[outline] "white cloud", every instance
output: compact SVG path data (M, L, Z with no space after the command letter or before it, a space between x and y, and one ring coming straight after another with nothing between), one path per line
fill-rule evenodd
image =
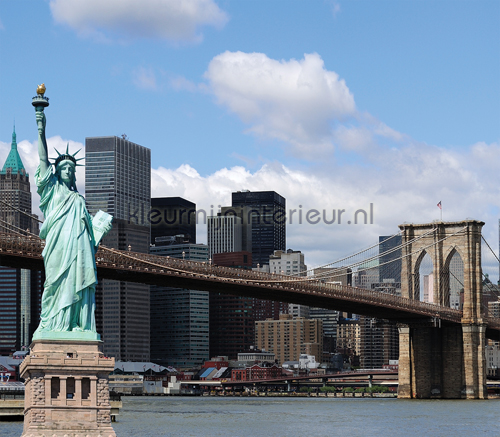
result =
M67 0L50 0L50 6L55 21L69 26L84 36L91 36L100 40L112 39L116 36L138 38L158 38L173 41L201 41L200 27L206 26L223 27L228 19L227 14L219 8L213 0Z
M440 211L436 205L441 200L443 204L443 220L456 221L472 218L487 222L482 234L497 251L500 186L495 165L483 167L484 152L489 156L498 156L500 149L498 144L476 144L465 154L417 143L399 149L381 148L361 166L338 165L313 172L296 170L278 163L265 165L253 173L240 166L219 170L207 176L202 176L192 167L184 165L177 169L153 168L152 181L152 196L182 196L196 203L198 208L216 214L219 205L226 206L231 204L231 192L246 189L253 191L275 190L286 198L288 210L296 209L293 224L287 226L287 247L305 252L307 264L311 267L335 260L369 246L378 241L379 235L391 235L399 231L398 225L406 222L427 223L440 218ZM342 223L325 224L322 218L319 224L309 224L305 218L306 211L317 209L322 216L325 209L327 220L331 219L333 210L345 209ZM371 202L374 209L374 224L347 224L357 210L362 209L369 213ZM206 243L206 226L198 225L198 241ZM487 270L496 278L499 266L490 261ZM303 212L302 224L297 223L299 209Z
M339 3L340 2L334 1L331 4L331 8L333 17L335 18L341 10L341 7Z
M137 87L142 89L149 90L157 90L158 87L157 82L156 75L154 71L151 67L147 68L143 67L138 67L132 72L133 82Z
M174 90L179 91L183 90L191 92L194 92L202 90L202 84L198 85L184 77L176 75L170 78L170 85Z
M370 146L375 146L373 139L373 134L371 130L364 126L358 127L349 127L341 125L333 132L334 142L346 150L361 152Z
M211 92L216 96L218 103L228 108L250 126L249 131L262 137L278 139L291 144L295 152L302 156L309 154L314 146L314 153L333 149L332 124L355 115L356 110L354 99L345 83L335 72L326 70L322 58L317 54L305 54L302 60L280 61L268 58L264 53L227 52L212 59L205 74Z
M472 155L474 160L476 160L477 164L485 167L492 168L498 168L498 162L500 162L500 144L496 143L491 144L487 144L483 142L480 142L473 145L472 150Z
M436 205L441 200L443 205L443 220L455 221L473 218L487 222L482 233L494 250L498 251L498 218L500 214L500 186L496 164L500 157L500 144L477 143L464 152L458 152L414 142L400 148L378 147L376 153L365 155L363 161L354 165L334 164L324 168L318 166L311 170L298 170L279 163L267 164L253 172L241 166L220 169L204 177L193 167L186 165L171 169L160 167L152 169L152 196L180 196L194 202L209 215L217 213L219 206L231 205L231 192L246 189L254 191L275 190L286 198L288 210L295 209L293 224L287 224L287 247L305 252L307 264L312 267L335 260L376 243L379 235L390 235L398 232L398 225L405 222L427 223L440 218L440 211ZM33 177L38 160L35 142L20 141L18 148L32 183L34 212L40 214L38 208L39 198L34 188ZM316 209L322 214L325 209L327 219L331 219L333 210L345 209L342 223L325 224L322 218L319 224L309 224L306 219L306 211ZM371 202L374 209L373 224L347 224L358 208L369 212ZM484 256L483 265L494 281L498 276L498 262L493 258ZM65 150L67 141L59 137L48 138L49 149ZM11 145L0 141L0 165L4 162ZM206 226L199 224L198 231L198 242L206 242ZM77 170L78 189L83 193L84 170ZM70 150L73 154L82 144L70 141ZM302 224L298 224L298 210L302 210Z

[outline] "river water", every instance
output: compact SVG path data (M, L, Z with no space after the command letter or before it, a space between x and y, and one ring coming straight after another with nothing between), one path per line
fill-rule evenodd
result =
M217 397L123 397L123 407L117 422L113 424L118 437L197 436L245 437L254 436L350 436L399 436L466 437L500 436L500 400L478 401L409 400L366 398L243 398ZM0 422L0 437L19 437L22 432L22 422Z

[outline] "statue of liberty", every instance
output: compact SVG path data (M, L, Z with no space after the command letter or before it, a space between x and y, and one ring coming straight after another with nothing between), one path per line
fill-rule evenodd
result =
M77 192L75 171L78 159L67 150L64 154L59 153L52 166L49 161L45 134L46 120L43 109L48 105L48 99L44 97L45 87L37 89L38 96L33 98L38 128L38 149L40 162L34 176L40 198L40 207L45 219L40 231L40 237L45 240L43 255L46 277L42 298L40 323L32 339L52 339L99 340L100 336L96 333L95 314L95 289L97 282L95 255L99 241L111 228L112 217L102 212L92 219L86 208L84 198Z

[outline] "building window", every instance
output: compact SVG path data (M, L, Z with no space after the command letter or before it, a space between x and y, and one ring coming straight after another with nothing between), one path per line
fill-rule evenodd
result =
M52 378L51 379L51 399L58 399L60 391L60 380L58 377L54 377Z
M90 392L91 388L90 382L90 378L82 378L82 400L85 400L90 398Z
M68 377L66 383L66 399L73 399L75 395L75 378L71 377Z

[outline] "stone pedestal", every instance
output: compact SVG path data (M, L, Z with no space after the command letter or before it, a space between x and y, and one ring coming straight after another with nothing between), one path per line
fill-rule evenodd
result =
M114 359L105 358L100 350L100 341L81 341L35 340L31 346L31 352L20 366L21 377L25 379L25 413L23 437L117 437L111 425L109 390L108 381L109 375L114 369Z

